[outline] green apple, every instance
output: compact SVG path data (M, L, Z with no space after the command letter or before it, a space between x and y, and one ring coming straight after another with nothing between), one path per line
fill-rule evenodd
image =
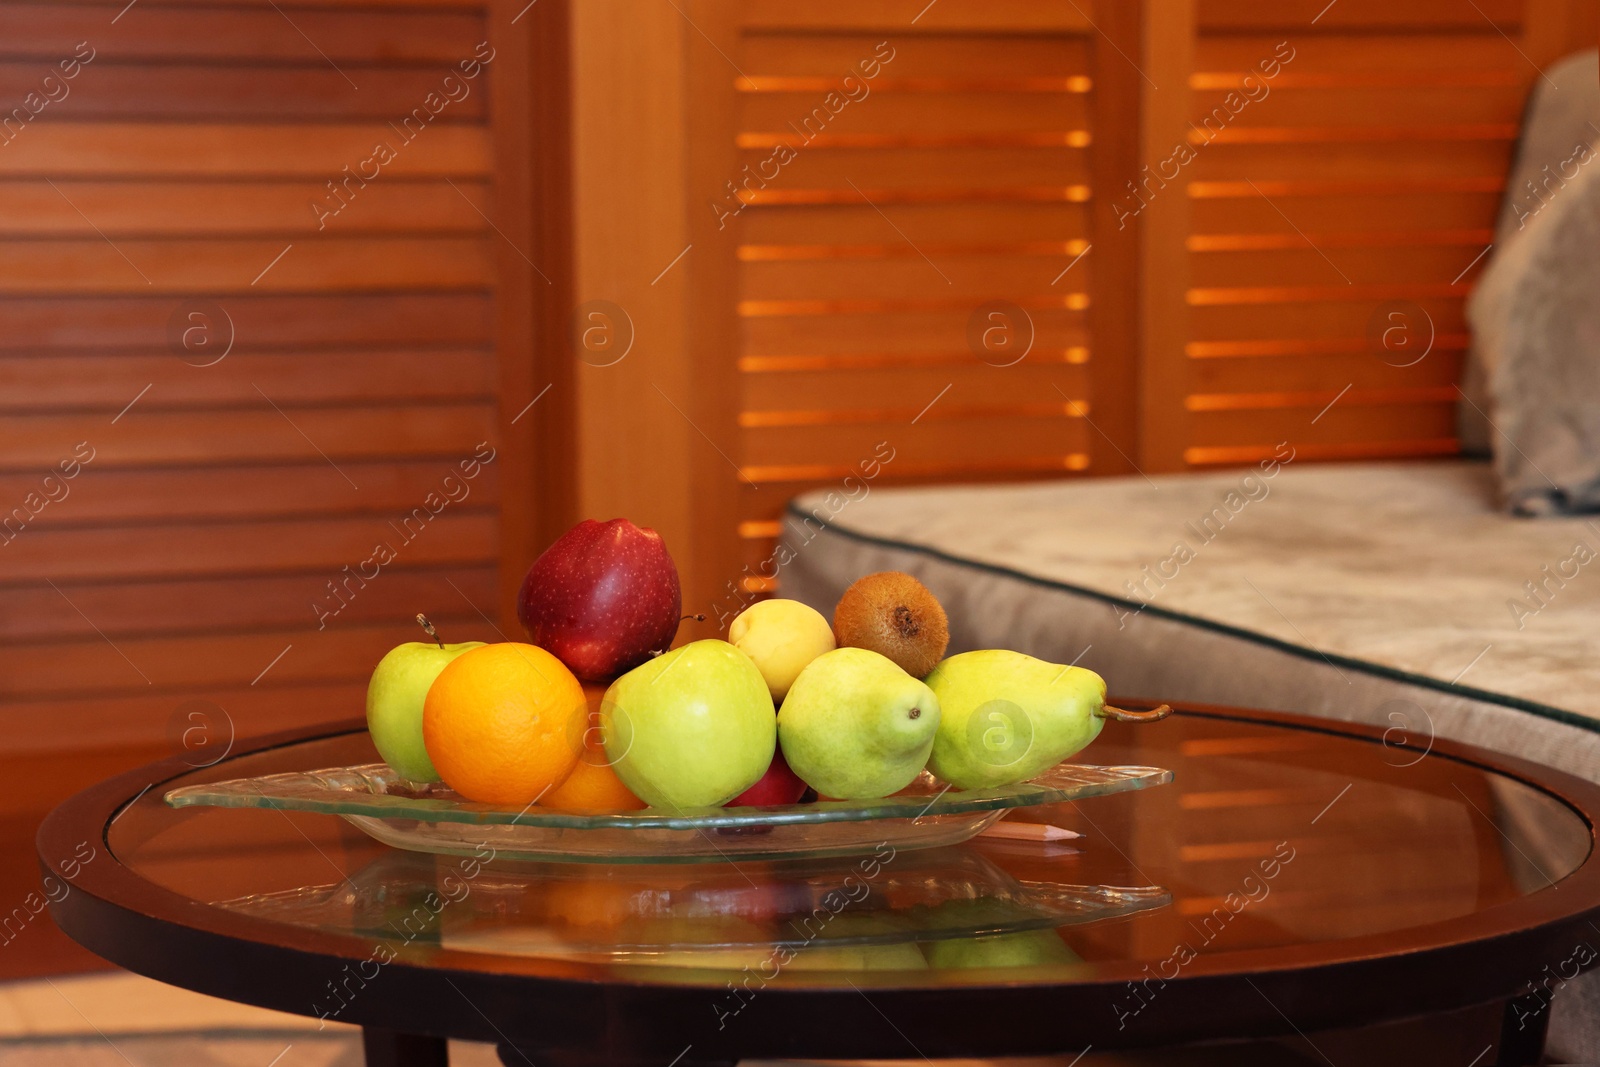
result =
M800 671L815 658L836 648L835 636L829 620L809 606L794 600L770 599L756 603L739 614L729 626L728 640L751 657L765 679L774 701L781 704Z
M419 782L436 782L441 780L424 747L422 723L424 700L433 682L448 664L465 652L482 646L484 642L471 641L451 644L432 642L407 642L393 648L382 658L371 676L366 703L368 728L374 744L384 761L402 778Z
M601 705L603 739L608 759L625 786L651 806L672 809L719 806L742 793L766 773L776 748L776 723L773 702L764 679L750 657L726 641L709 639L693 642L667 652L620 676L607 691Z
M925 943L922 948L929 966L940 969L964 969L1010 967L1030 967L1080 963L1084 961L1052 930L1040 930L997 935L937 940Z
M1055 664L1013 651L986 650L963 653L943 660L925 680L938 698L943 713L929 763L930 772L959 789L987 788L1032 779L1085 747L1100 734L1107 687L1101 677L1087 669Z
M778 735L785 759L797 775L824 796L842 799L882 798L905 787L922 771L939 728L940 704L932 690L879 652L847 646L823 654L807 664L793 684L778 714Z

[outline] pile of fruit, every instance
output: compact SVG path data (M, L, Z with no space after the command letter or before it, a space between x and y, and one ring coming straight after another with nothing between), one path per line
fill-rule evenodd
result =
M1106 708L1104 681L1091 671L998 649L944 657L949 638L947 614L931 592L910 575L892 571L864 576L845 591L830 621L808 605L780 598L755 603L731 622L727 640L707 639L670 648L681 621L681 590L676 569L658 533L619 519L604 523L587 519L558 540L531 566L521 591L518 612L530 642L445 644L419 615L433 642L410 642L388 652L372 675L367 704L369 730L380 755L401 777L417 783L443 782L466 800L584 812L793 804L814 793L821 799L878 799L904 789L926 769L956 789L993 787L1033 778L1092 742L1106 717L1159 717Z

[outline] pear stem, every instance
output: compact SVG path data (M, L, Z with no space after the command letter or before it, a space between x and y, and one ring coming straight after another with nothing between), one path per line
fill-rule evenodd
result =
M1170 705L1162 704L1155 708L1147 711L1130 711L1106 705L1094 713L1099 717L1123 722L1142 723L1154 722L1167 718L1173 711Z
M434 640L438 645L440 649L444 649L444 644L432 623L427 619L425 615L418 613L415 617L417 622L428 636Z
M706 617L702 612L698 614L686 615L680 617L679 621L690 620L701 622L705 621Z

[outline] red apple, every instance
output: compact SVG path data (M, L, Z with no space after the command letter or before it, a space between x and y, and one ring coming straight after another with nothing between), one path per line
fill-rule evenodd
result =
M789 767L780 751L775 751L772 761L763 777L738 796L727 803L726 807L787 805L797 803L808 787Z
M619 518L604 523L591 519L579 523L549 547L530 567L519 594L518 615L531 642L551 652L584 681L599 681L626 672L671 645L681 617L681 589L678 573L659 533Z

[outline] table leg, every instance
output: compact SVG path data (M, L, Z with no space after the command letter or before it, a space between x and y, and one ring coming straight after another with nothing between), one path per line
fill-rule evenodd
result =
M448 1046L445 1039L428 1036L409 1034L364 1026L362 1033L366 1067L448 1067Z
M1504 1010L1496 1067L1527 1067L1541 1063L1547 1032L1549 1015L1548 1002L1535 997L1509 1000Z

